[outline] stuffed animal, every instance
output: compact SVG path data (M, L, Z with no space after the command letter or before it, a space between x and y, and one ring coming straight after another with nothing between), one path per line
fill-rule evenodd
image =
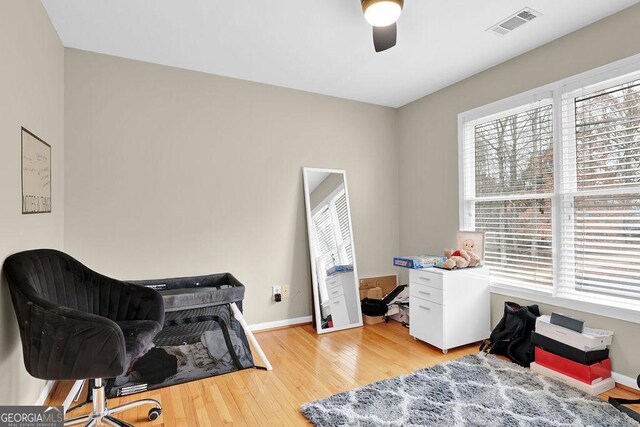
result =
M448 258L442 265L442 267L448 269L459 268L474 267L480 265L480 258L474 253L469 250L462 249L454 251L448 249L444 251L444 255ZM464 247L468 247L469 246L466 241Z

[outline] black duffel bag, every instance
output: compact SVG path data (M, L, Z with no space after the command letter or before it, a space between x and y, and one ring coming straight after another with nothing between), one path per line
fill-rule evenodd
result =
M480 350L488 353L506 356L512 361L522 366L527 367L534 361L534 350L531 341L531 332L535 330L535 325L536 319L541 315L538 305L524 306L511 302L506 302L503 317L491 334L489 339L484 341L480 347Z
M632 405L640 404L640 399L625 399L619 398L609 397L609 403L611 404L619 410L640 423L640 413L636 412L629 408L622 405L627 405L634 404ZM637 379L637 384L640 389L640 374Z
M388 308L387 304L382 300L376 299L364 298L361 303L362 314L369 316L383 316L387 314Z

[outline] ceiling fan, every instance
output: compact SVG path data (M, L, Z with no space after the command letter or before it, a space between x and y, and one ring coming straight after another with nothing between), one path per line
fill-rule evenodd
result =
M396 45L397 37L397 23L402 11L404 0L361 0L362 9L366 20L373 28L373 39L376 52L380 52L391 48Z

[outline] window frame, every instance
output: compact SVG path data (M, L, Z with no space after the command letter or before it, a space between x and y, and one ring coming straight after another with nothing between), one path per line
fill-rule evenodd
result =
M348 262L346 250L346 246L352 244L352 238L347 242L343 240L338 217L337 214L336 201L344 194L346 198L346 188L345 190L344 182L333 191L321 202L312 211L311 215L314 222L316 216L325 209L329 209L336 246L336 254L338 257L339 264L347 264ZM319 240L316 233L315 243L317 252L322 254L320 249ZM317 233L316 226L313 231Z
M458 151L459 229L465 229L466 204L470 199L466 193L465 177L465 131L481 120L484 122L519 110L523 111L546 100L551 100L553 107L554 193L550 195L552 206L552 227L553 285L550 289L535 285L527 286L491 282L491 293L529 300L633 322L640 323L640 309L631 309L618 306L610 302L604 303L590 296L559 294L561 222L561 202L566 193L563 186L564 168L563 160L565 156L563 136L563 100L565 96L583 88L589 92L611 85L611 80L622 79L631 74L640 73L640 54L524 92L459 114L458 115ZM541 197L542 193L533 196Z

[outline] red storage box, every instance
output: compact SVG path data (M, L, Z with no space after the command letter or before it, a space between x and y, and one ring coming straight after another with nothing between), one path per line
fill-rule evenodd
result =
M535 359L536 363L543 366L587 384L592 384L595 382L606 379L611 377L611 362L609 358L597 363L590 365L584 365L546 351L538 347L535 347Z

